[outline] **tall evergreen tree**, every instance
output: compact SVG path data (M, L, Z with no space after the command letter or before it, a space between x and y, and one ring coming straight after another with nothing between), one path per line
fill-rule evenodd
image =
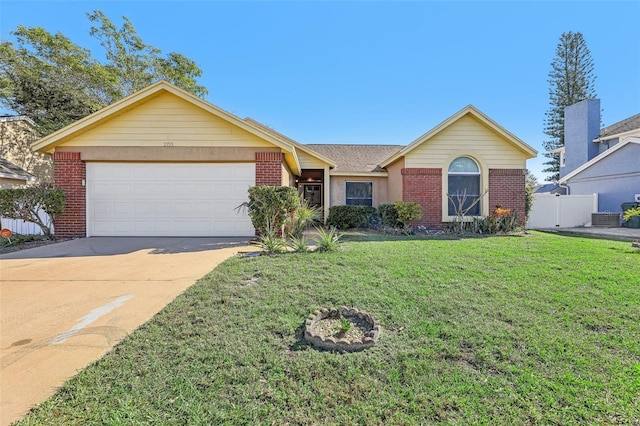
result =
M560 155L552 151L564 146L564 108L568 106L586 99L592 99L596 97L595 86L594 66L590 51L581 32L568 32L562 34L556 49L556 55L551 64L551 70L548 75L550 104L550 109L545 113L544 132L550 139L544 142L545 155L549 160L543 164L549 166L542 171L550 174L550 181L559 181Z

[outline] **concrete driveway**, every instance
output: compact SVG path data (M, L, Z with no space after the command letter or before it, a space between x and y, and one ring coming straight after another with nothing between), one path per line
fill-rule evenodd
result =
M252 251L246 240L223 238L123 238L93 237L64 242L6 254L0 256L0 424L5 425L22 417L31 407L42 402L69 378L93 361L98 359L124 337L143 324L186 289L220 263L240 251Z

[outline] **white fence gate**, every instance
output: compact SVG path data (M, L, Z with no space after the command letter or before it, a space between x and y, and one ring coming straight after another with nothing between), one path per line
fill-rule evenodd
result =
M563 228L590 225L592 219L591 214L598 211L598 194L595 193L590 195L567 195L545 194L534 194L534 199L528 222L528 228L533 229L554 228L558 227Z

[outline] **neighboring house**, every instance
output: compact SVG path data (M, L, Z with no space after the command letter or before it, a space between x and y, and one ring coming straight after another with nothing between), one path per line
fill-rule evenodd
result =
M37 140L36 125L33 120L23 115L6 115L0 117L0 157L27 171L34 176L34 179L43 182L48 182L52 181L52 167L50 159L45 155L34 153L30 145Z
M15 188L23 186L29 182L35 180L35 177L14 164L0 157L0 189L6 189Z
M536 189L534 193L539 194L557 194L566 195L566 189L565 187L561 187L558 183L548 183L550 184L545 184L540 186Z
M409 145L303 145L251 119L242 119L165 82L158 82L38 141L34 146L39 152L53 154L56 186L66 190L67 202L65 213L56 219L56 234L67 236L139 235L145 236L251 236L255 232L248 217L234 209L247 199L247 188L256 185L296 186L306 198L323 209L326 217L330 206L347 204L376 206L401 200L418 202L426 213L419 224L442 229L454 216L446 194L464 190L469 195L484 194L473 215L488 215L498 204L513 209L524 221L525 179L526 160L535 156L536 151L472 106L467 106Z
M633 202L640 191L640 113L600 130L600 100L591 98L565 108L565 146L559 149L561 156L560 178L559 183L568 188L570 195L590 194L598 193L598 212L622 212L621 204L625 202Z

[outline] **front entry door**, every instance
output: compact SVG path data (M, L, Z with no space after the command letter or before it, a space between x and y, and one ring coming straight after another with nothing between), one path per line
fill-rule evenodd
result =
M311 207L322 207L322 184L314 183L312 184L303 184L303 198L308 202Z

